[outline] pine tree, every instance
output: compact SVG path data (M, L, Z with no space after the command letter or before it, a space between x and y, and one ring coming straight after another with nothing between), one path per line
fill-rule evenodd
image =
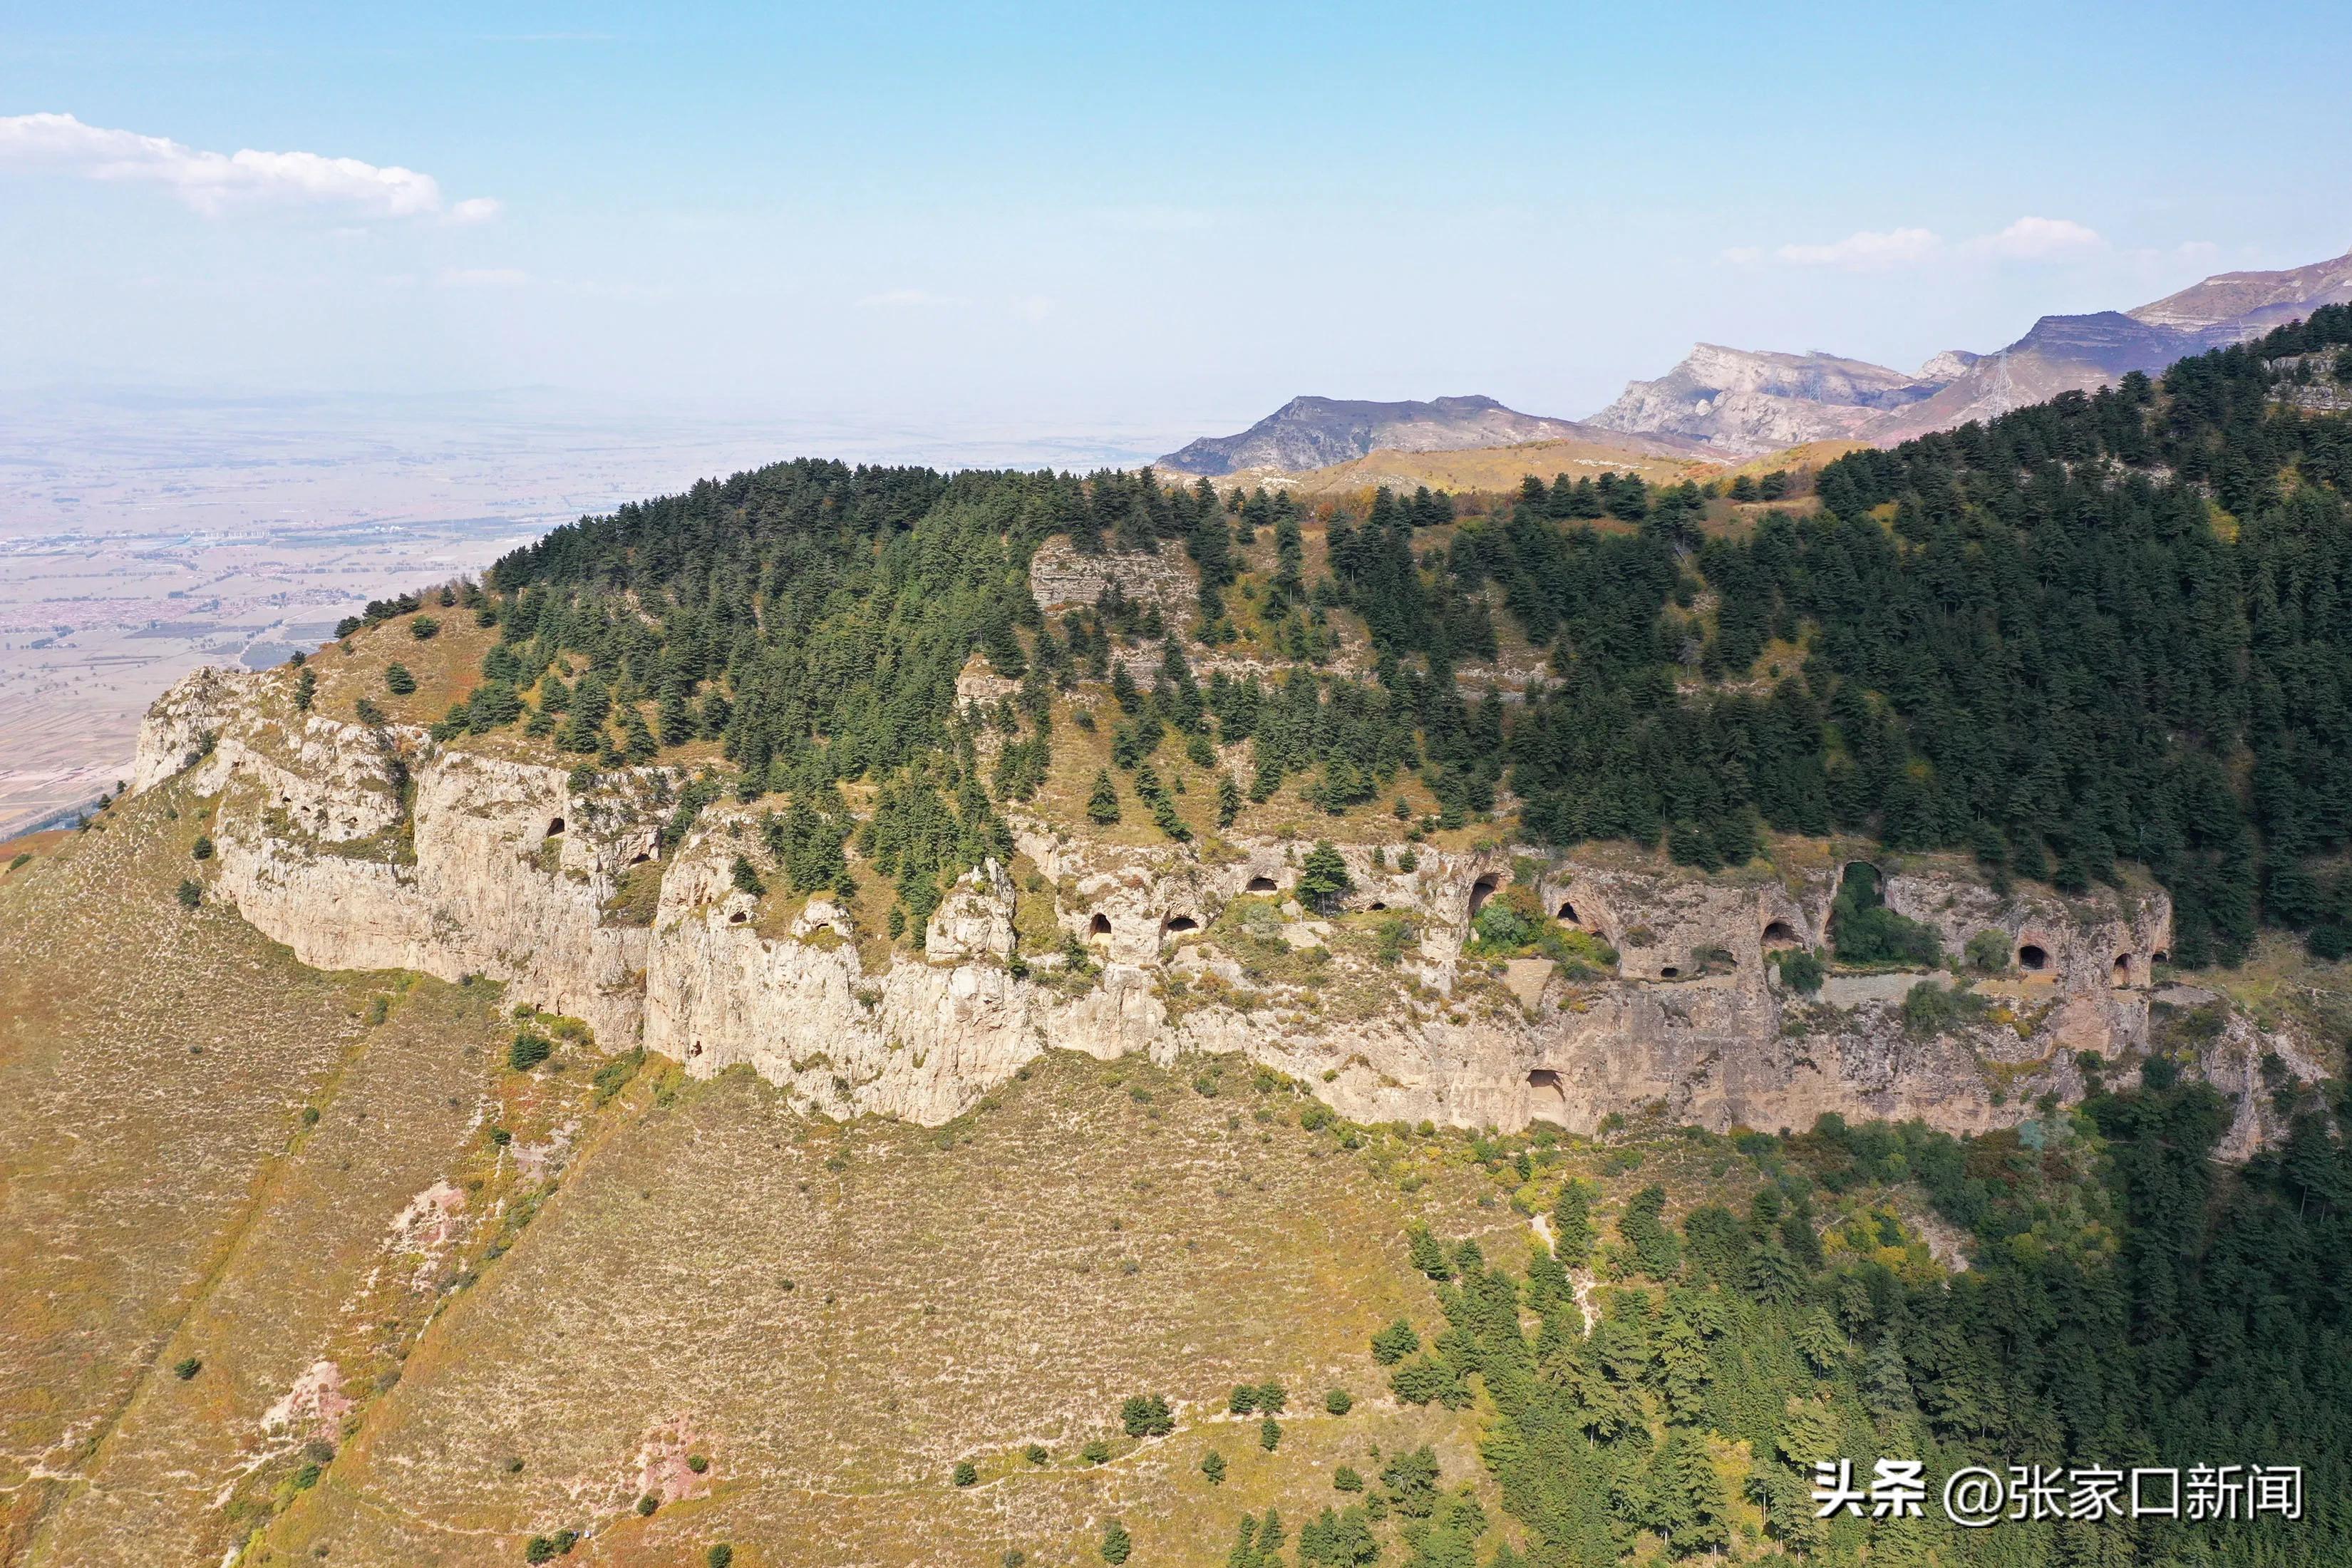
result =
M1328 913L1353 886L1344 860L1329 840L1318 840L1305 859L1297 889L1301 901L1318 912Z
M1596 1235L1591 1217L1591 1195L1581 1181L1570 1176L1563 1185L1552 1215L1554 1254L1565 1268L1580 1269L1588 1263Z
M1099 770L1086 807L1088 817L1097 824L1107 826L1119 822L1121 815L1120 804L1115 784L1108 770Z

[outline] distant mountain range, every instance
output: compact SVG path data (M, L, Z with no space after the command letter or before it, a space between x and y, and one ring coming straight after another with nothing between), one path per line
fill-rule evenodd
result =
M1670 434L1605 430L1575 421L1528 415L1510 409L1491 397L1469 395L1421 401L1383 402L1298 396L1238 435L1198 439L1160 459L1158 467L1189 475L1220 477L1241 472L1301 472L1353 461L1377 450L1423 453L1567 441L1594 445L1634 457L1711 457L1704 444Z
M2069 391L2091 389L2136 370L2155 374L2182 357L2252 337L2320 306L2352 300L2352 252L2330 260L2283 271L2223 273L2134 310L2042 317L2021 339L1990 355L1951 351L1937 355L1914 374L1819 353L1801 355L1741 350L1703 343L1663 378L1635 382L1587 425L1626 434L1691 440L1727 459L1754 456L1808 441L1847 438L1885 444L1996 415Z
M1238 435L1198 439L1158 460L1162 469L1192 476L1296 475L1357 463L1376 452L1429 454L1546 444L1549 461L1572 449L1578 465L1701 460L1731 463L1817 441L1886 444L2000 414L2072 390L2090 390L2136 370L2155 374L2182 357L2252 337L2322 305L2352 301L2352 251L2335 258L2288 270L2224 273L2131 310L2044 316L2020 340L1990 354L1946 350L1912 373L1822 353L1793 354L1702 343L1663 378L1633 382L1607 407L1583 422L1524 414L1481 395L1391 402L1298 396Z

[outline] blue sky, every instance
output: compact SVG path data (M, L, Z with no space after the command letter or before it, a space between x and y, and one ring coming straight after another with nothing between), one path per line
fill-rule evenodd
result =
M826 411L880 421L994 420L1026 428L1230 426L1298 392L1388 397L1485 391L1538 413L1589 413L1631 376L1661 374L1694 341L1840 352L1907 366L1945 347L1995 348L2045 311L2128 307L2221 268L2298 265L2352 247L2352 118L2342 89L2352 10L2329 5L1347 6L33 5L0 6L0 116L70 115L0 139L0 382L433 393L547 384L631 402ZM314 158L234 161L241 149Z

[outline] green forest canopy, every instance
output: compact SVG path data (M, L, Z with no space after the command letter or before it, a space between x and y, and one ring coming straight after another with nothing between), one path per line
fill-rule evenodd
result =
M894 816L925 820L913 871L932 882L1004 839L991 802L1034 792L1050 749L1051 690L1117 675L1118 764L1144 771L1161 744L1250 743L1259 799L1299 774L1314 805L1337 813L1374 803L1400 772L1419 771L1453 820L1488 808L1507 778L1538 842L1628 837L1707 869L1751 858L1766 831L1865 833L1893 847L1971 850L1990 870L2077 889L2143 862L2175 895L2178 962L2237 958L2263 921L2298 930L2326 957L2352 948L2352 877L2338 868L2352 824L2352 420L2284 406L2277 383L2345 363L2352 309L2334 306L2259 340L1950 432L1843 458L1819 475L1817 513L1770 511L1744 537L1706 536L1697 487L1537 480L1482 510L1423 493L1328 516L1328 574L1305 581L1297 510L1288 499L1161 484L1150 471L1071 476L785 462L569 524L495 564L482 614L503 626L476 696L444 720L444 733L520 722L574 751L615 761L715 737L751 787L822 800L842 780L885 780ZM1029 556L1055 534L1084 552L1184 550L1201 568L1199 616L1181 629L1118 600L1047 623L1025 585ZM975 648L1023 688L1007 762L982 782L953 682ZM1520 708L1462 689L1456 666L1495 655L1499 611L1562 679ZM1185 649L1245 641L1265 659L1266 679L1193 680ZM1328 671L1332 610L1360 616L1378 660L1369 680ZM1166 639L1150 691L1109 657L1115 640ZM1273 565L1234 589L1259 530L1272 529ZM565 652L587 665L575 683L550 671Z

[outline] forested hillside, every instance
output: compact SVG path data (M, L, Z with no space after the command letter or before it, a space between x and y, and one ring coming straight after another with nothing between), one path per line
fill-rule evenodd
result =
M957 474L797 460L578 522L497 563L476 613L503 628L478 689L443 720L444 736L516 724L607 765L715 739L749 795L772 789L829 814L845 780L888 782L876 835L917 916L939 882L1002 840L999 804L1034 792L1053 743L1052 692L1108 682L1116 762L1147 800L1160 785L1154 760L1247 742L1256 799L1290 786L1324 812L1388 811L1398 778L1417 773L1451 826L1502 804L1535 842L1628 837L1709 869L1751 858L1767 832L1863 831L1895 847L1969 849L1992 872L2078 889L2142 861L2176 896L2179 963L2235 959L2264 921L2303 931L2325 957L2352 947L2352 879L2337 868L2352 819L2352 419L2294 412L2281 383L2347 377L2352 310L2336 307L2248 344L1887 451L1856 453L1822 471L1813 509L1729 505L1696 487L1562 478L1494 501L1388 495L1307 513L1285 498L1160 485L1151 474ZM1026 589L1029 556L1056 533L1084 552L1183 552L1199 572L1199 603L1188 625L1114 599L1048 624ZM1006 758L985 776L953 683L975 648L1022 693L993 714ZM1522 705L1455 676L1507 644L1546 656L1553 679Z
M1738 1209L1700 1193L1674 1224L1660 1184L1634 1193L1606 1228L1595 1223L1591 1183L1561 1179L1551 1234L1525 1261L1418 1237L1414 1256L1436 1284L1437 1321L1405 1321L1373 1342L1398 1396L1411 1403L1471 1403L1474 1376L1497 1412L1484 1453L1528 1550L1474 1546L1490 1524L1475 1502L1388 1489L1358 1530L1401 1508L1408 1568L1482 1563L1604 1568L1626 1560L1748 1557L1762 1539L1807 1562L1839 1565L2329 1564L2352 1554L2352 1528L2340 1501L2352 1460L2347 1204L2352 1169L2307 1097L2289 1148L2225 1178L2209 1158L2226 1110L2208 1087L2173 1084L2156 1063L2145 1087L1999 1137L1961 1142L1916 1128L1823 1126L1802 1137L1738 1141L1760 1180ZM1915 1518L1866 1507L1822 1518L1815 1466L1844 1459L1866 1492L1879 1458L1919 1462L1925 1500ZM1915 1180L1944 1219L1967 1227L1976 1267L1952 1277L1924 1262L1892 1208L1854 1197ZM1993 1471L2006 1494L1971 1528L1947 1516L1944 1482L1965 1466ZM2253 1510L2243 1486L2246 1467L2301 1467L2299 1514ZM2119 1507L2085 1500L2074 1472L2114 1471ZM2133 1514L2124 1478L2134 1468L2173 1472L2141 1481L2143 1498L2175 1515ZM2011 1466L2053 1473L2040 1500L2016 1488ZM1602 1282L1581 1300L1568 1272L1590 1268ZM1308 1557L1302 1563L1372 1562L1366 1554Z

